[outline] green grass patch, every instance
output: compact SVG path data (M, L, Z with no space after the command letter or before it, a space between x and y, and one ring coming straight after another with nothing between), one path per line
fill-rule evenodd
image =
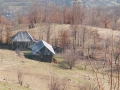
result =
M53 59L54 57L58 62L62 62L63 61L63 57L62 57L58 55L54 55Z
M69 69L69 67L67 63L63 61L59 63L59 67L62 69Z
M32 55L32 52L29 50L25 51L21 51L25 54L23 55Z
M77 67L78 70L81 70L86 71L87 69L80 66L81 67Z

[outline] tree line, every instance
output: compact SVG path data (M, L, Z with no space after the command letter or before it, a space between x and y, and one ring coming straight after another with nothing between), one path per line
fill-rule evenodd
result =
M99 7L88 8L83 6L79 3L77 2L73 2L72 6L68 7L64 5L62 6L58 6L54 4L49 4L43 5L39 3L33 3L29 8L27 11L27 16L24 12L21 12L18 14L16 16L18 20L18 24L30 23L34 22L35 23L52 23L65 24L84 25L89 25L97 27L108 28L110 28L114 30L117 29L119 29L119 24L120 24L119 20L120 16L120 12L119 8L120 6L108 7L105 8Z

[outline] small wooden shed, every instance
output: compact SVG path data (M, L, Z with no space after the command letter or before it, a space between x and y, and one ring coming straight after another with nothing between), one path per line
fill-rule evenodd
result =
M19 32L12 37L12 49L13 47L16 48L22 47L25 48L29 48L30 46L31 45L32 45L36 42L32 37L27 31L21 31Z
M36 43L30 47L32 51L33 55L35 55L39 56L41 61L46 62L51 62L54 54L55 54L55 53L52 46L43 40L40 41Z

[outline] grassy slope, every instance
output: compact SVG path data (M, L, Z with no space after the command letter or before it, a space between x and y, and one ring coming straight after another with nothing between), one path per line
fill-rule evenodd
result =
M47 63L36 61L31 60L19 57L18 57L14 51L6 50L6 49L4 50L0 50L0 81L5 82L12 83L14 86L14 84L18 83L17 75L17 71L18 69L22 71L23 73L23 86L27 87L28 86L33 90L40 90L38 89L45 90L49 90L50 78L53 76L60 79L60 80L65 79L67 83L69 90L78 90L78 86L81 84L84 84L85 82L89 82L87 78L85 81L85 75L90 74L89 72L82 70L76 69L78 68L73 68L73 70L64 69L59 67L59 65L51 63ZM8 85L10 88L14 88L11 90L17 90L15 85L15 87L11 86L13 85ZM90 82L94 82L92 81L91 81ZM23 88L22 90L24 90ZM92 76L92 73L91 74Z
M41 26L38 24L35 25L36 27L32 29L28 29L27 25L22 26L22 24L20 28L21 28L20 31L23 30L27 30L33 37L34 38L38 40L39 40L39 37L41 40L42 36L42 32L43 34L43 39L46 40L46 36L47 26L44 24ZM101 38L112 37L112 32L115 37L119 37L120 35L120 31L116 30L109 29L105 28L100 28L88 26L86 27L90 30L95 30L99 32L97 33L99 33ZM59 32L63 30L69 30L67 31L71 30L71 25L67 24L60 24L62 25L58 24L51 24L51 31L50 29L51 32L50 39L53 39L54 41L55 35L56 32L56 37L58 38L60 33ZM19 31L19 27L18 29L16 28L15 30L17 31L13 33L13 35ZM80 28L80 31L82 26L80 26L82 25L78 26L78 31Z
M31 89L19 86L20 85L11 84L7 83L3 82L5 83L1 82L0 83L0 90L31 90Z
M34 61L29 59L18 57L16 53L13 51L8 50L4 49L3 51L1 48L0 53L0 81L4 81L5 78L5 82L12 82L13 84L18 82L17 77L17 70L20 69L24 74L23 86L28 86L33 90L40 90L38 89L45 90L49 90L48 88L48 84L49 86L51 76L53 76L53 75L61 79L66 79L69 87L69 90L78 90L78 86L81 84L84 84L86 82L94 82L94 80L89 78L88 76L90 76L90 78L94 78L94 74L91 73L91 71L85 70L81 68L81 66L78 68L73 68L73 70L64 69L58 65L56 64L42 63L44 62ZM97 28L98 32L99 32L101 37L105 37L106 35L111 36L112 31L113 32L115 36L119 36L119 31L113 31L109 29ZM39 38L35 36L41 35L39 30L40 30L39 26L31 30L27 30L31 33L34 32L32 36L37 38L37 39ZM56 32L61 30L63 29L63 25L56 25L55 28ZM69 31L70 25L64 25L64 29ZM61 58L56 56L55 57L61 61ZM44 30L44 24L41 28L43 28L42 30ZM93 27L92 29L97 29ZM106 82L104 79L103 81ZM23 30L25 30L24 28ZM100 79L102 80L102 78Z

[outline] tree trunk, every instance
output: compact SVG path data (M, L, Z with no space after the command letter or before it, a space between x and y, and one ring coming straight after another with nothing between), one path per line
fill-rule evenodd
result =
M70 69L72 69L72 65L71 64Z

